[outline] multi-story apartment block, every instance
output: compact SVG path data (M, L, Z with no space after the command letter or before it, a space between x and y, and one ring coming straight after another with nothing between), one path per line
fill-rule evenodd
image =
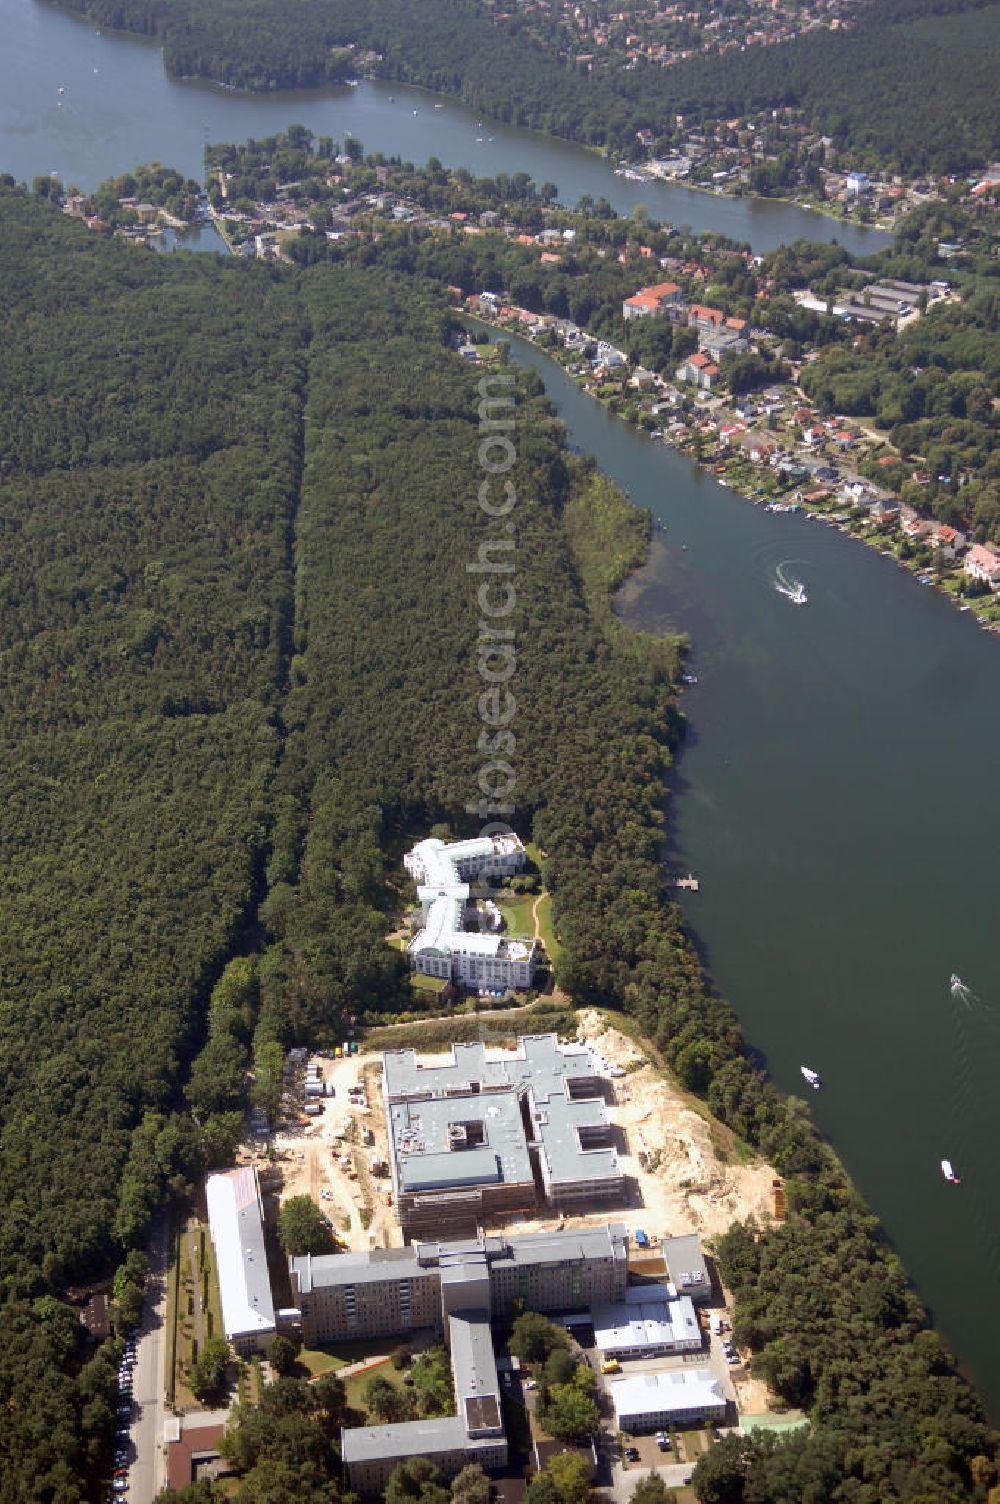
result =
M578 1309L624 1301L628 1278L628 1233L623 1223L518 1237L480 1236L469 1241L423 1242L405 1248L292 1258L290 1264L294 1301L301 1315L303 1339L307 1345L401 1334L422 1329L444 1333L448 1315L473 1308L497 1316L507 1315L519 1301L528 1309L547 1311Z

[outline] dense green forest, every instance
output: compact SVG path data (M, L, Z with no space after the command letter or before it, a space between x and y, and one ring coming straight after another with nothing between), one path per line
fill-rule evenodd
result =
M265 273L235 279L210 260L138 257L123 245L100 242L18 191L0 187L0 336L4 351L0 383L0 769L0 1060L0 1262L4 1302L0 1311L0 1489L4 1498L72 1499L95 1484L113 1432L113 1368L101 1357L79 1369L79 1322L47 1293L112 1268L130 1243L144 1240L151 1206L187 1183L206 1163L207 1147L191 1120L171 1114L180 1063L201 1031L199 1003L233 949L256 896L268 791L280 749L273 708L287 668L285 638L291 599L290 538L299 460L301 310Z
M232 1148L248 1061L266 1109L287 1043L335 1037L350 1016L396 1008L404 985L399 956L382 942L404 844L436 822L476 830L483 768L500 753L512 766L512 823L541 846L563 949L559 978L578 1002L617 1006L640 1022L683 1082L787 1177L790 1218L778 1233L735 1232L723 1251L743 1333L778 1392L812 1410L814 1431L788 1447L751 1443L734 1460L727 1498L844 1501L984 1497L997 1449L974 1394L954 1374L894 1256L800 1106L779 1096L754 1063L730 1008L710 993L660 874L663 775L678 728L673 686L677 645L624 633L609 609L609 590L642 553L647 522L567 448L535 378L493 384L489 395L513 394L513 468L492 478L482 467L478 377L449 352L449 315L432 285L363 268L278 270L185 257L157 258L90 236L46 204L0 189L0 269L5 287L2 427L4 846L2 961L3 1095L0 1498L71 1502L97 1494L112 1427L110 1354L83 1351L64 1285L106 1270L144 1240L150 1212ZM290 1387L248 1419L241 1499L334 1496L336 1394ZM484 673L510 661L483 625L482 585L510 582L513 716L500 742L483 724ZM497 498L515 498L499 522L476 502L484 477Z
M1000 153L1000 113L995 83L1000 62L1000 5L976 0L877 0L851 32L815 31L783 45L691 58L666 70L648 61L589 74L526 37L516 17L498 20L476 0L298 0L293 27L281 0L61 0L101 24L156 37L163 43L167 67L177 76L200 76L251 90L318 85L358 69L344 45L378 51L380 75L461 96L477 109L513 124L527 125L622 153L636 150L635 131L648 128L662 141L673 136L678 112L687 124L786 107L801 109L809 123L859 160L895 171L955 173Z

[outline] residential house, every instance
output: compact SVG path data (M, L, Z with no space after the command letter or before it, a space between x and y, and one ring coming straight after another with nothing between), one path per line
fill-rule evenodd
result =
M594 359L596 364L600 364L609 369L622 367L627 364L627 359L623 352L618 350L606 341L599 341Z
M940 552L946 557L953 559L965 548L967 540L963 534L949 525L940 523L932 526L928 539L931 547Z
M869 508L869 516L872 522L876 527L883 528L889 527L898 520L900 513L900 504L894 500L880 498Z
M624 301L622 305L622 315L625 321L630 321L664 312L670 305L679 305L681 297L681 289L676 283L664 282L640 289L637 293Z
M963 565L963 571L973 579L984 582L993 590L1000 589L1000 553L990 544L973 544L966 555Z
M903 536L912 541L918 541L928 537L932 530L932 523L910 508L903 508L900 525Z
M698 352L679 365L675 373L675 379L689 383L707 391L711 391L713 382L719 373L718 366L703 352Z

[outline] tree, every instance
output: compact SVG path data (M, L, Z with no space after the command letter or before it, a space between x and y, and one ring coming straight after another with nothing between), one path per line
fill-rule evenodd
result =
M566 1348L555 1348L546 1359L542 1375L542 1385L547 1391L555 1386L571 1382L575 1375L578 1365Z
M279 1236L284 1251L290 1256L319 1255L333 1252L336 1246L335 1241L320 1210L307 1194L288 1198L281 1206L279 1217Z
M385 1504L449 1504L449 1492L441 1484L437 1468L426 1458L418 1457L399 1464L390 1475L385 1494Z
M588 1387L578 1381L580 1373L585 1372L593 1383L593 1376L588 1369L580 1371L572 1383L554 1386L544 1409L543 1423L549 1434L558 1439L571 1440L582 1439L592 1434L597 1428L599 1417L598 1407L592 1393L588 1393Z
M396 1386L383 1376L376 1373L368 1382L364 1392L364 1403L369 1415L377 1422L386 1424L410 1418L414 1407L413 1397Z
M461 1470L451 1482L451 1496L452 1504L489 1504L491 1487L489 1479L479 1464L471 1463Z
M667 1488L662 1478L659 1474L651 1472L649 1476L641 1480L631 1494L631 1504L669 1504L675 1496L673 1491Z
M555 1348L568 1347L568 1340L564 1330L539 1313L528 1311L519 1316L513 1324L509 1345L511 1353L526 1362L544 1361Z
M525 1494L525 1504L563 1504L562 1496L551 1476L547 1473L538 1473L531 1479Z
M745 1438L734 1436L724 1437L701 1457L692 1475L692 1485L701 1504L743 1504L746 1465L750 1449Z
M268 1350L268 1361L274 1372L280 1376L288 1376L293 1370L297 1360L297 1347L290 1339L278 1333L273 1339Z
M225 1389L230 1353L227 1342L221 1337L207 1338L199 1355L191 1367L189 1374L190 1388L197 1398L203 1401L220 1397Z
M591 1465L589 1459L577 1453L567 1452L553 1457L548 1464L547 1470L558 1491L562 1504L587 1504L591 1493Z

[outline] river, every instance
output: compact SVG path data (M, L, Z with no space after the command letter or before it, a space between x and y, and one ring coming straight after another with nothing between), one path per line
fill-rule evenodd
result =
M941 1330L1000 1414L1000 1315L992 1297L1000 1271L993 1146L1000 1134L995 1082L1000 1064L1000 964L993 894L1000 811L995 749L1000 746L1000 645L885 559L816 522L756 510L673 453L611 418L537 351L518 342L517 357L539 369L575 443L662 522L647 566L624 592L629 621L690 632L699 683L684 696L691 729L669 799L670 861L699 873L703 891L684 900L708 966L782 1086L801 1091L800 1063L820 1069L825 1085L809 1106L885 1224ZM564 201L603 194L623 213L641 199L654 217L722 231L761 249L800 235L839 238L852 249L876 248L885 238L783 205L725 198L615 178L604 161L570 145L475 119L462 106L403 88L364 83L359 88L257 98L165 77L158 48L131 38L96 34L88 24L31 0L0 0L0 168L24 179L52 171L84 188L144 160L159 159L199 177L204 142L267 135L299 120L317 133L356 134L369 149L468 166L477 172L520 171L557 183ZM798 608L773 588L782 563L805 582L810 602ZM944 1185L937 1163L947 1154L964 1178L958 1189ZM952 971L974 989L965 1000L949 993Z
M761 199L733 199L680 186L632 182L616 176L606 160L577 146L479 117L460 103L400 85L363 81L358 87L261 95L240 94L207 84L167 78L158 46L137 38L97 32L92 24L34 0L0 0L0 169L30 183L34 176L55 172L66 183L86 189L141 162L159 161L201 179L205 142L238 141L275 134L295 122L340 141L352 134L368 149L422 163L435 155L448 166L463 166L481 177L524 170L538 183L555 182L562 201L573 206L585 193L606 199L623 215L642 202L653 218L702 230L717 230L762 252L798 238L837 240L853 253L875 252L890 241L886 235L790 205Z
M626 585L618 607L632 626L689 633L697 682L682 699L691 729L676 766L668 804L669 863L700 876L701 892L681 896L708 971L783 1089L807 1096L815 1117L888 1230L933 1318L992 1408L1000 1415L1000 1317L993 1297L1000 1275L996 1145L1000 1140L1000 950L996 942L996 857L1000 832L1000 642L888 559L816 520L757 509L670 449L611 416L530 343L513 341L516 359L538 371L576 446L660 522L646 567ZM808 604L798 607L775 589L779 565L807 586ZM822 1072L823 1090L810 1093L799 1076L801 1063ZM951 1157L963 1184L945 1185L938 1163ZM970 986L969 996L953 996L948 981L954 971Z

